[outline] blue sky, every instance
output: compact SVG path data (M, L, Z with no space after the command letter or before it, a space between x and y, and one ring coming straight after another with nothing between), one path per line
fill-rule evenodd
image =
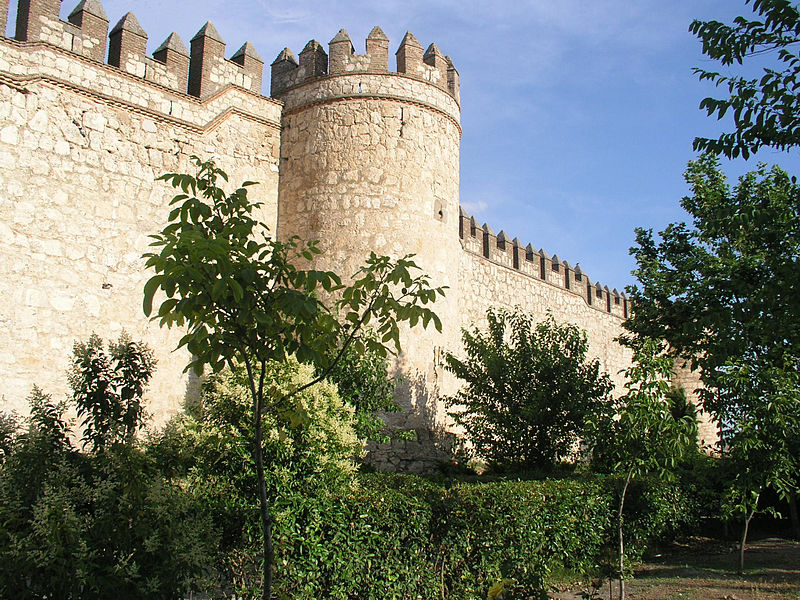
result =
M346 0L277 2L270 0L192 0L105 0L103 4L113 25L127 10L133 11L149 35L149 53L175 29L187 44L206 20L212 20L227 43L228 56L249 39L269 65L285 45L298 53L310 38L326 44L342 26L348 29L358 52L364 52L364 39L373 25L380 25L390 38L392 53L408 29L426 46L434 40L460 71L462 105L461 202L478 220L581 267L594 280L618 289L633 282L629 252L636 225L661 230L668 222L684 218L678 200L688 192L682 174L693 154L691 143L695 135L714 136L722 127L698 109L699 101L716 90L697 81L692 66L719 67L700 55L700 44L687 31L692 18L730 20L738 14L752 14L742 0L535 0L480 2L473 0ZM764 151L749 161L725 162L725 170L735 178L761 160L800 174L797 154ZM65 0L61 11L64 18L78 2Z

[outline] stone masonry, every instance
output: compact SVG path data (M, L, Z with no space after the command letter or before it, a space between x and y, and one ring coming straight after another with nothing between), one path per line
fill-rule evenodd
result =
M578 267L479 223L459 209L460 96L458 70L434 43L425 49L409 31L396 52L397 71L389 70L389 40L378 26L368 34L365 54L357 54L346 30L339 31L326 50L312 39L297 57L285 48L271 65L271 97L261 96L263 61L249 42L227 59L224 39L210 21L192 37L189 50L176 32L146 57L147 34L131 12L111 28L99 0L83 0L63 22L59 17L60 0L20 0L15 39L0 38L0 289L6 300L0 307L0 409L26 412L25 399L34 383L57 396L66 393L66 371L72 345L94 332L108 339L124 330L155 349L159 368L147 396L155 424L178 411L193 385L182 371L188 356L174 350L180 332L160 329L145 319L141 306L147 236L164 226L171 190L154 178L165 172L189 172L191 155L216 158L235 184L250 179L261 183L252 193L263 203L261 218L279 236L321 240L317 265L351 276L370 252L400 256L411 253L436 285L448 285L447 297L435 305L444 331L403 331L403 351L394 365L405 376L397 397L406 409L391 424L418 430L419 442L385 444L371 449L375 462L398 469L424 470L445 456L452 430L440 397L455 392L457 383L443 368L443 352L460 350L460 328L481 325L489 306L520 307L542 318L550 310L558 320L575 323L587 331L591 351L619 387L631 353L614 342L630 309L626 295L592 280ZM0 28L6 24L9 0L0 0Z

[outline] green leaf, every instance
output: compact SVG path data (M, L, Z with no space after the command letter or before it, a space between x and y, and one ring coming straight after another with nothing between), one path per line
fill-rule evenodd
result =
M163 280L163 276L159 275L155 275L147 281L144 287L143 310L145 315L149 317L152 311L152 303L154 295Z

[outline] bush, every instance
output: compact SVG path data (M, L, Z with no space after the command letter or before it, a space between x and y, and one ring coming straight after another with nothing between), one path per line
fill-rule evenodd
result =
M167 480L154 470L144 454L133 446L120 446L95 454L82 454L72 447L66 433L69 424L64 418L64 403L57 404L37 389L30 397L31 415L26 428L15 433L10 453L0 471L0 597L27 598L107 598L112 596L146 598L179 598L196 586L208 567L217 536L204 512L192 495Z
M609 528L611 511L608 496L595 482L567 481L506 481L487 484L460 484L451 489L440 509L442 529L439 533L439 545L446 558L445 584L450 598L484 598L489 587L502 579L514 581L514 589L525 597L542 593L549 571L558 566L584 571L593 568Z
M490 587L503 580L513 581L508 597L534 597L542 594L550 575L563 569L586 574L597 574L608 547L614 547L613 525L617 481L612 478L587 477L557 481L497 481L490 483L461 483L447 487L416 476L374 473L358 475L352 485L316 489L313 494L295 487L276 504L274 524L277 553L275 590L279 598L316 599L454 598L484 600ZM640 556L646 544L666 540L685 524L686 497L674 486L655 481L644 480L633 485L626 523L630 529L630 554ZM237 581L237 594L252 592L259 587L258 545L241 540L226 553L228 581Z
M433 597L432 592L438 589L431 533L433 518L433 506L417 498L380 485L374 479L368 484L357 485L345 492L326 493L285 504L276 514L275 529L279 552L276 558L279 596L287 598L322 598L383 600L387 598Z
M463 427L478 459L485 460L494 470L510 472L538 469L553 470L560 461L574 457L585 425L595 414L608 411L612 386L609 377L600 371L599 360L587 360L588 344L586 333L573 325L556 323L552 316L539 323L518 309L512 312L491 309L487 312L488 330L461 331L466 356L463 360L451 354L446 355L446 367L466 384L455 397L447 399L455 422Z
M624 522L626 541L626 556L638 561L649 546L673 540L677 535L687 532L698 524L700 512L700 505L693 489L676 482L667 482L656 477L652 476L632 480L629 486L626 500ZM604 478L604 485L610 496L617 497L624 483L623 475Z
M188 414L177 417L159 434L149 441L148 449L161 470L185 482L204 503L206 512L221 530L222 538L217 558L218 586L214 593L251 594L260 584L260 525L257 485L252 453L252 412L245 373L238 369L232 372L228 369L209 376L204 386L201 403ZM353 459L361 454L362 446L355 433L353 409L341 400L334 385L325 382L314 385L293 397L285 404L263 414L265 475L268 496L272 499L276 555L276 576L281 579L286 570L281 557L285 555L284 543L289 545L293 553L299 549L280 534L285 520L287 527L314 530L311 516L319 516L321 499L349 493L356 467ZM291 361L287 363L268 363L266 380L276 396L280 395L313 379L313 368ZM300 550L316 542L312 533Z
M109 345L107 352L100 337L92 334L87 343L78 342L74 345L72 364L69 381L77 411L84 432L83 441L95 451L101 451L111 446L131 443L145 419L145 415L142 396L155 369L155 362L152 351L146 346L133 341L123 332L118 341Z
M386 432L386 423L380 414L398 412L402 409L395 401L394 395L397 379L389 376L389 365L387 359L368 345L360 353L352 346L348 347L339 361L327 375L327 379L336 384L340 397L355 409L355 431L360 438L382 442L390 441L390 437ZM365 336L377 342L377 335L369 330Z

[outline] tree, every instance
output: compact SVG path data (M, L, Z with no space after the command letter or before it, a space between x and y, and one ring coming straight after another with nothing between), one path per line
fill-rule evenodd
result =
M600 372L599 361L586 359L588 344L586 334L573 325L556 323L552 316L537 324L520 310L508 311L490 309L487 313L488 331L461 331L466 358L462 359L452 354L445 355L447 368L465 382L465 386L449 402L454 420L464 428L476 454L487 461L491 467L501 470L550 469L576 450L586 416L608 408L612 386L607 375Z
M591 451L604 454L603 460L611 462L615 471L625 478L619 495L617 511L617 540L620 600L625 598L625 576L624 508L629 485L634 478L653 472L663 479L672 479L672 471L686 451L692 447L697 433L696 419L691 414L675 418L673 412L675 404L671 399L670 382L673 370L673 360L665 355L659 343L648 339L639 339L634 345L633 365L626 371L626 394L617 401L613 417L604 414L599 418L592 418L587 429L586 441Z
M637 229L635 255L639 286L629 290L634 308L632 317L624 325L637 338L665 338L673 356L690 361L700 372L704 388L700 391L703 408L716 418L721 427L721 446L726 460L733 461L739 474L730 484L731 513L744 516L743 539L762 487L769 486L786 498L797 490L798 423L800 416L797 369L800 359L800 305L795 298L800 286L800 189L795 179L777 167L769 169L764 165L742 177L731 191L715 157L705 156L689 164L686 177L694 193L680 203L692 218L692 224L674 223L661 232L657 243L651 230Z
M727 88L730 96L724 99L704 98L699 107L720 119L730 112L733 116L735 131L721 134L717 139L695 138L693 149L723 155L730 158L742 155L745 159L764 146L787 150L800 144L800 98L798 94L800 83L800 55L793 47L800 39L800 9L789 0L752 0L753 11L762 19L752 20L740 16L730 25L715 21L693 21L689 30L702 41L702 53L726 67L735 63L742 64L747 58L773 52L777 54L777 65L773 68L764 68L764 76L752 79L734 75L727 75L699 68L694 70L702 80L712 81L718 86Z
M430 288L428 276L414 273L418 268L409 256L395 260L372 253L347 287L342 285L340 277L333 272L299 268L295 265L302 260L310 261L320 252L315 241L300 245L296 237L282 243L270 237L267 227L253 217L260 204L249 200L246 189L254 183L248 181L229 195L216 183L220 179L227 181L227 175L211 161L203 162L195 156L196 176L172 173L160 177L182 192L172 198L168 224L150 244L161 251L146 254L146 266L155 272L144 288L144 312L150 316L156 291L165 295L154 317L163 326L179 326L187 331L178 344L193 355L188 367L200 373L206 364L215 372L238 361L245 365L252 406L254 438L253 451L257 474L264 549L263 575L264 579L263 598L270 598L272 587L272 523L265 483L262 442L262 417L265 412L283 408L291 397L323 380L351 345L358 351L368 348L385 356L391 343L399 351L399 322L434 324L440 331L441 321L426 305L445 293L443 288ZM291 357L320 367L315 378L286 393L266 379L268 361L285 362ZM373 320L379 339L360 336L363 326ZM338 300L322 300L320 293L337 294Z
M133 341L123 332L118 341L110 345L108 354L99 336L92 335L86 343L76 341L73 351L72 367L68 377L77 409L78 417L82 419L84 442L91 445L94 451L102 451L115 444L130 444L144 421L143 393L155 369L155 362L152 351L146 346Z
M798 489L797 475L800 465L798 454L800 447L800 360L795 356L783 365L755 356L731 360L718 373L719 417L726 446L725 459L735 465L733 480L728 489L723 509L728 516L741 516L742 527L738 567L738 573L743 575L746 544L750 522L757 511L760 497L765 488L771 488L788 501Z

